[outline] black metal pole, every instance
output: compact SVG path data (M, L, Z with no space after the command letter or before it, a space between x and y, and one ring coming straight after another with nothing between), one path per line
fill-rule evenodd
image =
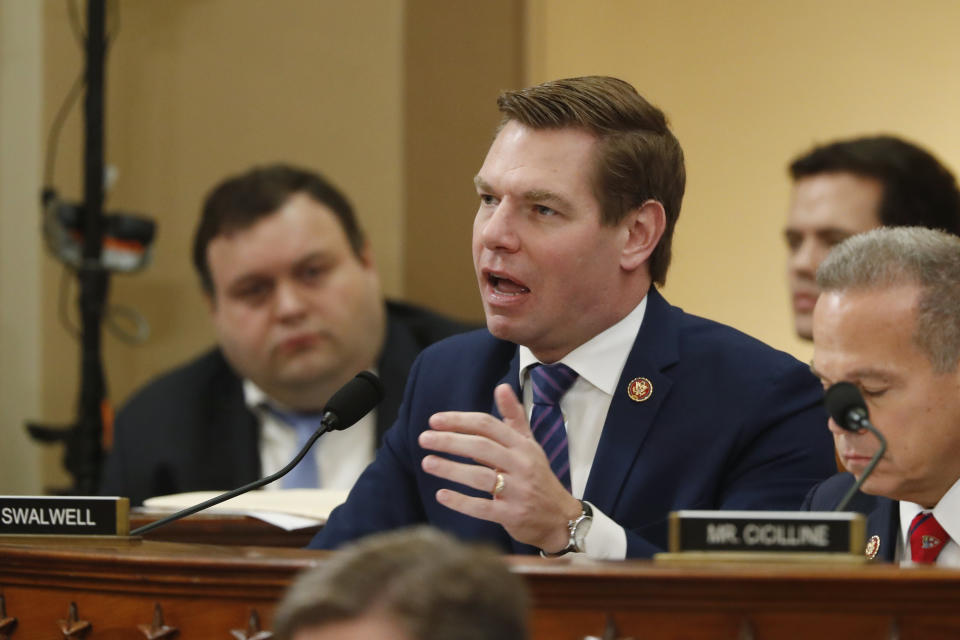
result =
M105 22L105 0L88 0L86 55L86 89L84 123L84 225L83 262L79 274L82 354L81 358L79 416L73 436L69 441L65 464L75 479L74 491L79 494L94 494L98 491L103 454L102 439L103 429L102 408L106 395L104 374L101 356L102 323L109 282L109 274L101 265L102 243L104 223L104 86L106 43Z

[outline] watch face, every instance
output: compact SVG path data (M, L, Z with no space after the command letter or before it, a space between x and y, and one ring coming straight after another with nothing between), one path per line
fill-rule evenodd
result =
M585 539L592 523L592 517L589 515L584 515L574 527L573 536L575 551L580 552L585 552Z

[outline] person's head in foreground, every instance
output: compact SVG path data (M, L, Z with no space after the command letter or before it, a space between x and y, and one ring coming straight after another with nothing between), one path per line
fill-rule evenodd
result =
M813 314L814 370L826 387L842 380L855 384L864 396L872 422L888 441L887 451L861 489L865 492L932 508L960 477L960 265L960 237L916 226L878 229L852 237L836 247L823 262L816 277L821 293ZM828 423L845 468L858 477L880 445L871 433L844 431L832 420Z
M434 529L419 527L369 536L329 557L322 565L301 575L293 584L278 607L274 622L274 632L276 640L443 640L453 638L464 640L525 640L528 598L523 580L510 572L502 558L495 551L462 543Z

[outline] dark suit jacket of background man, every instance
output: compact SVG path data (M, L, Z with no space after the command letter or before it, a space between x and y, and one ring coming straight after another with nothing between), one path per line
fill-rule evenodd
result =
M900 524L899 502L888 498L856 492L844 511L852 511L864 514L867 518L866 537L868 541L875 535L880 539L880 545L875 560L894 561ZM852 474L843 472L813 487L804 502L803 508L812 511L833 511L856 480Z
M837 471L819 383L801 362L729 327L690 315L670 305L651 287L644 319L612 400L583 497L627 529L627 557L645 557L665 548L667 514L674 509L797 509L812 485ZM359 479L345 505L338 508L310 546L329 549L368 533L426 521L469 540L488 541L511 553L531 553L537 550L512 540L500 525L462 515L437 503L435 493L441 486L484 497L490 496L424 473L419 465L425 454L416 441L432 413L450 410L490 412L496 415L492 389L501 382L511 383L519 397L517 347L482 330L450 338L423 351L411 371L397 423L387 434L376 458ZM627 383L637 376L652 381L653 395L643 403L628 398Z
M196 490L226 490L238 487L261 477L259 450L259 422L245 404L241 381L217 347L197 359L155 379L134 395L116 416L113 451L107 459L100 494L128 496L132 505L139 505L148 497ZM378 371L385 388L385 397L377 409L377 443L396 417L408 373L417 355L425 346L469 328L450 319L415 306L389 301L387 305L387 335L378 365Z

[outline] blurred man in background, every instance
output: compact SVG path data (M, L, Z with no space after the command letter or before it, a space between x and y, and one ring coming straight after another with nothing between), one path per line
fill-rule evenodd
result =
M960 234L960 193L953 175L931 154L918 146L892 136L876 136L837 141L817 147L795 159L789 169L794 182L785 233L789 254L787 269L796 334L803 339L812 340L812 314L819 292L816 283L816 270L831 248L849 236L881 226L921 226Z
M371 249L346 198L323 177L311 171L284 165L271 165L229 178L214 188L205 201L195 237L193 258L219 344L193 361L155 379L134 395L118 414L112 451L106 465L101 493L131 497L132 505L152 496L189 491L232 489L284 467L320 424L321 411L332 394L361 370L372 369L380 375L387 393L381 405L350 429L327 433L279 486L348 489L371 459L382 435L396 417L408 371L422 348L466 328L458 323L418 307L384 300Z

